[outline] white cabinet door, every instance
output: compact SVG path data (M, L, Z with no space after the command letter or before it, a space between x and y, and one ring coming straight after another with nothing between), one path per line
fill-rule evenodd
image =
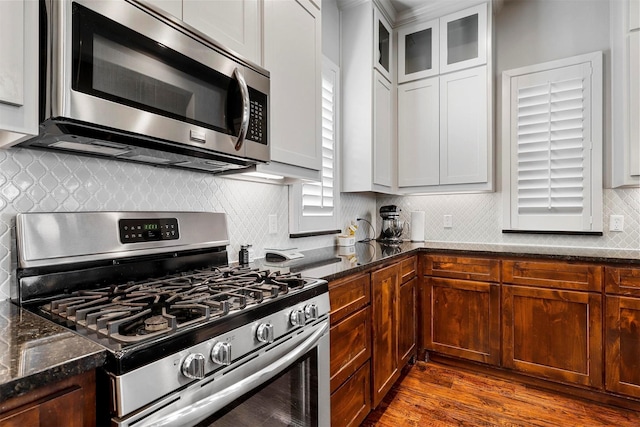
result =
M374 160L373 183L379 185L390 187L392 183L392 164L393 160L391 115L391 84L382 75L375 70L374 85L374 147Z
M460 184L483 183L488 181L488 108L487 70L486 66L474 68L440 76L440 141L440 184Z
M320 11L308 0L285 1L279 0L266 0L264 4L264 66L270 73L271 79L270 120L271 128L270 135L272 160L317 171L321 169L321 32Z
M398 91L398 187L439 185L439 77L433 77L399 86Z
M398 30L397 34L398 42L398 83L401 83L437 75L439 71L439 22L437 19L428 22L409 25Z
M38 1L6 0L0 2L0 147L8 147L38 133Z
M636 177L640 176L640 80L640 31L635 31L630 33L629 38L629 118L629 169L630 175Z
M212 38L224 46L238 53L249 60L257 64L261 63L261 54L260 43L261 39L260 0L183 0L182 12L184 21Z
M178 18L179 19L183 19L182 8L183 0L145 0L149 3Z
M485 64L487 60L487 4L481 4L440 18L440 74Z
M629 0L629 31L632 31L640 29L640 0Z
M391 81L392 46L392 31L391 26L374 4L374 44L373 48L374 62L374 68L380 72L387 80Z

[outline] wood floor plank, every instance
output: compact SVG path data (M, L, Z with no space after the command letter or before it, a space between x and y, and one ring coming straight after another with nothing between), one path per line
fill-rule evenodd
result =
M640 427L640 412L612 407L530 387L523 384L433 363L418 362L394 386L376 410L362 423L362 427L412 427L416 426L443 427L482 427L486 426L519 427L556 427L561 426L604 427Z

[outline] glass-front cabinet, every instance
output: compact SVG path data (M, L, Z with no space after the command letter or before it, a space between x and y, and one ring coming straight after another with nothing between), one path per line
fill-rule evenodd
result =
M374 8L374 66L387 80L391 81L391 66L392 32L391 26L389 23L379 11L377 8Z
M399 29L397 33L398 41L398 83L402 83L433 76L439 74L439 22L437 19L431 21L410 25Z
M440 74L485 64L487 60L487 4L482 4L446 16L440 19Z

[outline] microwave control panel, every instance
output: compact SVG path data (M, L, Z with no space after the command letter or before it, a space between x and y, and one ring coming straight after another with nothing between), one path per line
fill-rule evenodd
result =
M160 219L123 219L119 220L119 233L121 243L134 243L165 240L174 240L179 238L178 222L176 218L162 218Z
M267 96L264 94L249 87L250 105L250 118L246 138L261 144L267 145Z

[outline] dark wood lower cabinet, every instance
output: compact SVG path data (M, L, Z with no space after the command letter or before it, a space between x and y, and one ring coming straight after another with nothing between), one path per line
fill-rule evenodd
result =
M0 408L0 427L43 427L54 426L77 427L91 427L96 426L95 371L91 371L53 384L45 386L27 394L10 399L1 403Z
M399 292L398 323L398 350L400 367L405 366L416 353L416 302L417 284L418 280L415 276L414 278L400 285Z
M606 390L633 397L640 398L640 298L634 298L615 296L606 296L606 353L605 357L606 365Z
M423 319L423 339L426 349L453 356L498 366L500 359L500 284L474 281L437 278L425 278L424 282L422 307Z
M399 291L400 269L399 263L377 270L371 274L372 320L372 395L373 407L377 407L386 393L390 390L393 384L400 376L398 353L398 306L397 302Z
M603 387L602 338L602 296L598 293L503 285L502 291L503 347L503 366L512 369L546 379L596 388Z
M359 368L354 374L331 395L331 426L336 427L359 426L371 410L370 383L371 370L369 360L364 365Z

